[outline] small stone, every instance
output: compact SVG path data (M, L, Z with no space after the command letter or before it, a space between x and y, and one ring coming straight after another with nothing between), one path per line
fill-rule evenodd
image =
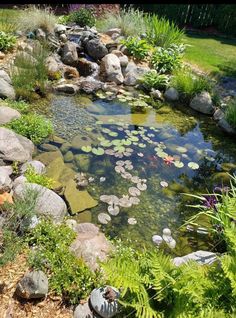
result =
M164 97L169 101L177 101L179 98L179 94L178 92L175 88L171 87L169 88L168 88L164 94Z
M74 318L94 318L94 316L91 310L90 309L88 302L84 303L86 304L79 304L75 309L74 314Z
M153 235L152 237L152 241L157 245L159 246L163 241L162 237L158 235Z
M74 158L74 156L72 152L73 151L68 151L64 156L64 162L68 163L73 162Z

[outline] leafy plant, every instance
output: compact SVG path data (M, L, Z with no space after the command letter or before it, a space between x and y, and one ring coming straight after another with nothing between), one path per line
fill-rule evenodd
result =
M171 73L176 69L180 68L181 64L181 59L182 59L185 47L184 45L180 45L180 46L176 45L172 45L167 49L160 47L156 49L152 55L151 59L151 63L155 70L161 73Z
M156 70L152 70L144 74L144 76L140 79L140 83L148 90L150 91L152 89L158 89L162 90L166 88L167 87L169 82L169 78L167 75L163 74L158 74Z
M30 5L24 10L23 10L19 16L18 21L19 27L21 31L27 32L34 31L39 28L46 32L52 32L54 29L57 19L50 7L40 8L35 5Z
M161 47L168 48L173 44L180 44L182 41L184 33L184 31L179 29L174 23L164 18L160 18L156 15L152 15L148 14L150 15L145 16L145 22L147 38L150 43L155 46L159 46Z
M148 55L151 49L151 47L147 42L145 39L141 39L137 37L128 37L128 38L121 41L121 43L125 45L127 47L128 53L136 58L136 59L141 60L145 59Z
M59 23L57 24L62 24L66 25L69 21L70 17L70 15L60 15L58 18L57 22Z
M76 258L76 256L69 251L69 248L76 235L74 231L64 224L56 225L48 221L43 221L36 226L29 240L29 244L35 246L35 250L31 252L29 259L29 264L34 268L43 270L49 274L49 284L52 291L59 295L63 296L63 299L73 304L77 304L79 299L86 298L92 290L96 287L98 282L99 282L100 276L98 272L91 272L81 259Z
M87 26L91 27L95 25L96 21L94 11L91 9L86 8L82 8L77 11L72 12L68 17L68 21L70 22L74 22L80 26L82 27Z
M51 122L42 116L34 114L29 114L27 115L23 115L19 118L12 121L6 125L9 128L13 130L17 133L22 135L28 138L33 141L36 145L40 143L53 132L53 130Z
M212 85L209 79L201 75L197 75L187 69L179 69L181 70L176 70L173 74L173 76L170 85L175 88L181 94L181 98L184 100L189 101L197 94L203 91L207 91L212 94Z
M54 180L50 178L45 175L36 173L35 169L33 167L29 165L24 175L27 179L27 181L31 183L35 183L48 188L51 189L53 186Z
M16 37L13 35L8 34L3 31L0 31L0 50L5 52L6 51L10 51L14 46L16 42Z
M226 112L226 118L229 123L235 128L236 128L236 98L232 99L227 105Z
M9 107L13 108L17 110L21 113L23 114L27 114L29 112L30 108L30 104L29 104L23 100L20 100L16 101L9 99L4 100L6 101L9 106Z

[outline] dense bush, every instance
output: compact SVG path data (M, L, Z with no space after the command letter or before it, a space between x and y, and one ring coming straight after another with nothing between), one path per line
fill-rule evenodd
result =
M226 118L229 123L235 128L236 128L236 98L232 99L227 105L226 112Z
M128 53L136 58L136 59L141 60L145 59L148 55L151 49L151 47L147 42L145 39L141 39L137 37L128 37L128 38L121 41L121 43L125 45L127 47Z
M50 289L59 295L63 296L63 299L73 304L77 304L80 299L85 299L94 288L98 286L97 284L100 277L98 272L93 273L84 263L83 261L77 258L69 250L69 248L76 235L74 231L64 224L56 225L48 221L42 221L34 229L29 240L29 244L36 246L29 257L29 263L33 268L42 270L49 274L49 281Z
M16 42L16 37L12 35L6 33L2 31L0 31L0 51L5 51L3 52L11 50L14 46Z
M151 63L155 70L159 72L160 73L171 73L176 69L180 68L183 55L185 47L184 45L176 45L174 44L167 49L160 47L156 49L152 55L151 59Z
M210 81L205 77L201 75L197 75L193 74L190 70L186 69L182 69L174 72L170 85L175 88L176 88L179 93L181 94L181 98L186 101L188 102L197 94L203 91L208 91L210 94L212 91L212 85Z
M163 74L158 74L156 70L152 70L148 72L140 79L140 82L147 90L156 89L162 90L166 88L167 87L169 82L169 78L167 75Z
M6 125L9 128L13 130L17 133L22 135L30 139L33 143L38 144L40 143L53 132L53 130L51 122L42 116L34 114L26 114L28 115L23 115L19 118L12 121Z
M26 171L24 175L26 177L27 181L31 183L35 183L48 188L51 189L53 186L54 180L50 178L45 175L41 174L38 174L32 166L29 166Z
M68 19L69 22L74 22L80 26L82 27L87 26L91 27L95 25L96 21L94 12L92 9L82 8L77 11L72 12L69 16Z

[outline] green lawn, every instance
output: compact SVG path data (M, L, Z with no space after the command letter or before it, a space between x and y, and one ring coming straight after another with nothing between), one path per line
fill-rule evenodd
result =
M218 75L231 76L236 77L236 39L231 39L220 37L204 35L194 34L187 34L184 38L184 43L191 45L190 47L187 47L185 57L186 62L197 65L201 69L214 75Z

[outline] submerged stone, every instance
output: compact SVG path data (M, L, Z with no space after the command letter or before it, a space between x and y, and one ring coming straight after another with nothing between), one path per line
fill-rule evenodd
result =
M78 154L74 156L75 160L77 166L81 171L86 172L89 170L91 158L92 158L91 155L85 154Z
M68 142L64 142L66 143L63 143L60 149L60 150L62 153L63 154L67 153L71 147L71 144Z
M86 136L84 136L80 134L81 135L76 135L72 140L71 145L72 143L72 148L74 148L76 150L80 150L82 146L86 146L90 145L91 146L93 141L90 137Z
M67 163L73 162L74 158L74 156L72 152L73 151L68 151L64 156L64 161Z
M77 218L76 216L76 220L79 222L77 223L91 222L92 219L92 215L90 210L85 210L85 211L78 213Z
M58 149L57 151L49 152L42 153L36 156L34 159L40 161L47 166L51 162L57 158L62 158L63 160L63 157L60 151Z
M48 144L44 143L46 144L41 144L39 148L43 151L47 152L56 151L58 150L58 147L54 145Z
M71 180L67 182L65 189L64 195L70 207L72 215L73 214L86 210L96 206L99 203L95 200L94 200L86 190L80 191L77 189L76 184L74 180Z
M221 183L223 182L224 184L227 183L227 185L230 181L230 175L226 172L218 172L213 174L211 179L212 179L213 182Z

